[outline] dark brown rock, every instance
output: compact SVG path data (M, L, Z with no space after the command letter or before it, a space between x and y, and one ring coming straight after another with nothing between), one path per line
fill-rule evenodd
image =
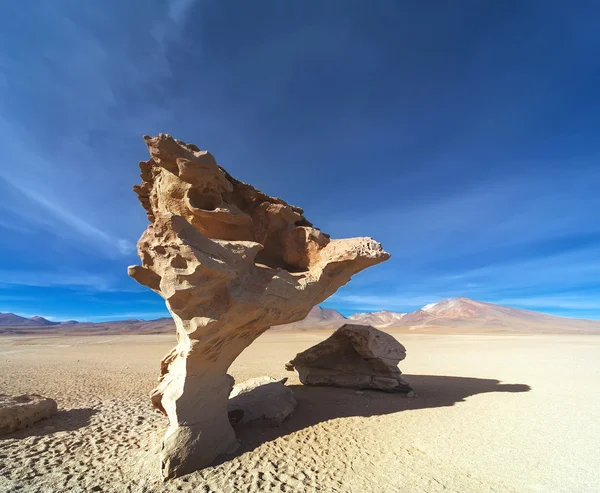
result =
M284 367L289 371L296 370L302 383L306 385L318 385L355 388L356 389L375 389L390 392L408 393L412 391L410 385L401 378L401 373L397 365L406 355L405 347L389 334L370 326L346 324L341 327L326 340L300 353Z

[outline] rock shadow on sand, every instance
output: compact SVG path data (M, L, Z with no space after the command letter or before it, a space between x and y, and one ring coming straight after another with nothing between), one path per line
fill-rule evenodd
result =
M97 409L89 408L80 408L78 409L60 410L52 417L38 421L33 426L19 430L9 434L0 436L0 441L10 439L18 439L36 436L44 436L63 431L73 431L88 426L91 420L91 417L99 412Z
M279 427L274 428L263 425L236 425L236 434L241 444L234 454L222 455L212 465L221 464L252 450L264 443L331 419L350 417L369 417L390 414L410 410L453 406L471 396L484 393L497 392L517 393L531 391L531 386L523 384L503 384L499 380L465 377L426 375L412 375L402 374L415 390L416 394L415 398L407 398L404 394L388 393L372 390L364 390L362 394L357 395L355 389L298 385L289 386L294 392L298 405L292 416Z

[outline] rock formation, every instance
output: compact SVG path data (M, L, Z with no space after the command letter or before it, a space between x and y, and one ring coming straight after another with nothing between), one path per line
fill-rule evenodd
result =
M232 362L250 343L271 326L302 320L312 307L329 297L355 273L390 258L379 243L369 238L332 240L303 217L303 210L280 199L271 197L229 175L208 152L162 134L155 137L144 137L151 156L151 160L140 163L142 184L134 187L151 223L138 241L138 252L143 265L129 267L129 275L163 297L176 325L178 345L162 360L159 384L152 396L153 405L167 415L170 423L162 448L162 473L164 478L174 477L209 465L220 453L233 451L238 444L227 414L228 397L234 380L226 373Z
M263 421L272 426L280 426L285 419L293 412L297 404L292 390L284 384L288 379L278 380L271 377L264 376L251 379L234 386L229 398L228 411L230 416L237 411L241 411L238 423L244 424L259 421Z
M0 393L0 435L11 433L19 429L26 428L43 419L53 416L57 411L57 404L54 400L35 394L29 395L11 396Z
M301 382L306 385L319 385L381 390L389 392L399 392L408 393L413 390L401 377L397 364L406 357L406 350L397 340L387 333L370 326L345 324L324 341L296 355L294 359L286 364L286 369L290 371L297 370Z

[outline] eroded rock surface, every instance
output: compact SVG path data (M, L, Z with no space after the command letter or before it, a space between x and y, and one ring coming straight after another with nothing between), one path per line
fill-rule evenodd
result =
M329 297L355 273L390 258L379 243L369 238L333 240L312 225L303 215L303 210L280 199L271 197L229 175L208 152L163 134L155 137L144 137L151 156L150 160L140 163L142 184L134 187L151 223L138 241L138 252L143 265L129 267L129 275L163 297L176 325L178 345L162 360L159 384L152 396L153 405L167 415L170 423L162 447L162 473L164 478L174 477L207 466L221 453L233 451L238 444L227 414L228 397L234 383L226 370L245 347L271 326L302 320L312 307Z
M0 393L0 435L7 434L23 428L28 427L43 419L53 416L57 411L57 404L54 400L35 394L29 395L11 396Z
M410 393L412 389L401 377L401 373L397 365L406 355L405 347L389 334L370 326L347 324L340 328L324 341L296 355L294 359L286 364L286 369L290 371L297 370L301 382L306 385L319 385L345 387L360 389L375 389L390 392Z
M271 426L280 426L287 417L292 414L297 404L292 390L285 385L287 378L279 380L266 376L251 379L235 385L230 395L228 410L230 415L236 411L242 411L241 418L236 422L244 424L263 420Z

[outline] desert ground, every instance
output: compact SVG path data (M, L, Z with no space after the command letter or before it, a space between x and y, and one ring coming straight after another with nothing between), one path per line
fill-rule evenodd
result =
M164 483L159 479L158 450L168 420L151 409L148 396L156 381L160 358L174 345L175 335L63 336L0 336L0 389L4 394L39 393L58 400L59 414L34 426L0 438L0 491L136 492L159 491L235 492L240 491L409 492L600 492L600 335L432 335L389 331L407 347L408 356L399 366L418 394L415 398L369 391L359 394L349 389L301 386L295 374L284 370L284 363L303 350L324 339L329 333L321 331L268 331L246 350L229 371L239 381L262 375L288 377L299 404L295 412L280 428L251 427L239 430L240 449L207 469Z

